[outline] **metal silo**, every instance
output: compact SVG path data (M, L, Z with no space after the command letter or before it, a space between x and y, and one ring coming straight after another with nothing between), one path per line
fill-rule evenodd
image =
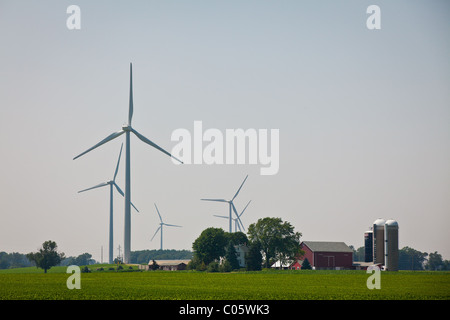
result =
M387 220L384 227L385 249L384 247L385 257L385 266L388 271L398 271L399 250L398 247L398 225L397 221L393 220Z
M364 258L364 262L372 262L373 260L373 231L371 230L369 230L364 233L364 254L365 252Z
M384 239L384 232L385 220L380 218L376 220L375 220L373 224L373 263L376 264L383 264L384 266L384 246L385 248Z

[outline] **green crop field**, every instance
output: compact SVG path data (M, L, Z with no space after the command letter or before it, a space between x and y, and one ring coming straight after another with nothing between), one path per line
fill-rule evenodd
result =
M250 300L345 299L377 299L402 300L406 299L429 300L450 300L450 272L410 272L406 271L381 273L381 289L368 290L366 283L369 276L365 271L315 271L311 270L295 271L277 271L214 273L183 271L137 271L133 272L95 271L98 266L91 267L92 273L81 273L81 289L67 289L66 282L70 274L65 273L66 267L54 267L45 275L41 269L31 268L0 270L0 300L27 300L31 299L46 300L64 299L87 300L135 299L168 300L176 299L189 300Z

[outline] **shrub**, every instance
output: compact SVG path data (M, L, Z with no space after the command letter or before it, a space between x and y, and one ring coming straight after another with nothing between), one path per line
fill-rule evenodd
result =
M219 263L216 261L212 261L214 262L209 263L207 267L207 271L210 272L219 272Z
M232 267L228 260L225 259L220 266L220 272L230 272L232 271Z
M91 271L87 266L83 266L85 267L81 269L81 272L84 273L90 273Z

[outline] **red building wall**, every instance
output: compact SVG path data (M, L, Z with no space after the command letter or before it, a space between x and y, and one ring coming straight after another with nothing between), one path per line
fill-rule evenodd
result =
M311 265L316 268L333 268L337 267L344 268L352 268L353 263L352 252L312 252L310 248L306 245L302 245L301 248L305 253L302 258L303 260L307 258Z
M304 260L306 257L311 265L312 266L314 266L313 261L313 252L307 246L302 243L301 246L301 251L302 249L305 253L301 259L302 260Z

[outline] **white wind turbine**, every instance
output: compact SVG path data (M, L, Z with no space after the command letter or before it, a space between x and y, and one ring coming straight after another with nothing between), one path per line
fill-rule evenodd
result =
M160 238L161 236L160 245L160 250L163 250L163 226L179 227L183 227L181 226L169 224L164 223L161 216L157 206L154 204L158 214L160 221L160 225L153 236L150 241L152 241L154 237L155 237L159 230L160 232Z
M239 219L238 221L238 218L234 218L232 219L235 223L235 231L236 233L238 228L242 233L241 224L242 226L242 228L245 230L244 226L241 221L240 218L241 217L248 206L250 204L251 200L250 200L240 214L238 215ZM229 219L229 217L225 216L217 215L213 215L213 216L221 218Z
M237 196L248 177L248 174L237 191L231 200L219 199L202 199L200 200L209 201L224 202L229 204L229 232L232 233L232 212L233 210L237 218L241 224L243 227L243 225L238 214L234 205L233 201Z
M123 143L122 143L117 163L113 179L99 184L90 188L85 189L77 192L79 193L98 188L110 185L110 215L109 220L110 218L109 229L109 263L112 264L113 262L113 185L120 195L124 196L123 192L120 188L116 183L115 180L118 172ZM138 213L139 211L131 202L131 204Z
M130 263L131 241L131 194L130 153L130 132L133 132L140 140L144 142L182 163L184 163L173 156L168 152L135 130L131 125L133 113L133 100L132 77L132 65L130 62L130 83L129 102L128 123L122 126L121 130L111 134L92 147L73 158L74 160L96 148L118 137L124 133L126 137L125 164L125 199L124 222L124 263Z

